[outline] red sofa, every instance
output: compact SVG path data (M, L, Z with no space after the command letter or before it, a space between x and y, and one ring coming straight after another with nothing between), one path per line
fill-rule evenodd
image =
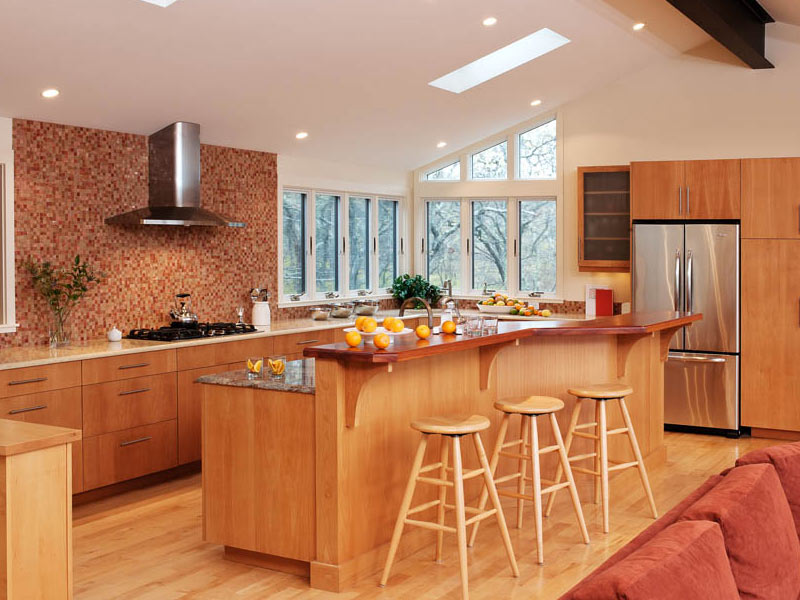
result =
M691 600L754 599L763 600L799 600L800 593L800 442L753 451L741 457L733 468L711 478L565 594L560 600Z

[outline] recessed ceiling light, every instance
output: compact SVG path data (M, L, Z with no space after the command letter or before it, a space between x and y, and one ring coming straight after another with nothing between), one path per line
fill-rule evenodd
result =
M447 142L443 141L441 141L437 143L437 148L444 148L447 144Z
M162 7L167 7L177 1L178 0L142 0L145 2L156 5Z
M307 138L309 134L308 133L308 132L303 131L296 133L296 138L301 140Z
M476 60L429 83L429 85L455 93L461 93L552 51L570 42L569 39L547 28L543 28L527 36Z
M482 24L487 27L491 27L497 23L497 18L493 17L488 17L483 20Z
M632 27L634 31L640 31L644 29L646 25L645 23L641 22L634 24Z
M530 104L535 107L536 106L538 106L542 104L542 100L540 99L534 99Z
M53 98L57 97L60 93L61 92L57 89L53 88L49 88L41 92L41 95L45 98Z

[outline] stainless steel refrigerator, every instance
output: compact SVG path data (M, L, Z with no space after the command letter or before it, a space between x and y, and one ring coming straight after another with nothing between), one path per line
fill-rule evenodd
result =
M637 312L672 310L703 313L703 319L681 330L672 340L665 370L665 424L700 429L714 429L727 433L739 433L740 292L739 224L686 223L666 224L638 223L633 225L633 307Z

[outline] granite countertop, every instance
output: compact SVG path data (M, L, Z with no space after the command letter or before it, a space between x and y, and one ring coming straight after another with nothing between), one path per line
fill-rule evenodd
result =
M315 361L313 358L287 361L284 375L280 378L271 378L268 373L269 369L265 366L263 379L248 379L246 369L207 375L198 378L196 382L213 385L228 386L314 395L315 391Z

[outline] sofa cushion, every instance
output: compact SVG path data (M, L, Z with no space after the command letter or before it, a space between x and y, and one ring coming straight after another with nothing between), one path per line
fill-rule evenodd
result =
M760 449L749 452L736 461L737 466L762 463L768 463L773 465L777 473L791 509L796 529L800 536L800 443L787 444Z
M687 508L693 504L721 481L723 477L716 475L707 480L693 492L643 531L630 542L621 548L585 578L564 595L560 600L569 600L574 598L574 592L587 583L631 554L675 522L684 513Z
M796 600L800 594L800 546L789 506L776 472L771 464L755 464L734 468L711 490L686 510L679 520L698 520L715 521L720 525L734 578L742 598L770 600Z
M677 598L702 598L706 600L731 600L740 598L737 589L726 553L723 536L718 524L707 521L686 521L669 526L627 557L595 577L590 584L582 586L573 593L574 600L622 599L627 600L673 600Z

